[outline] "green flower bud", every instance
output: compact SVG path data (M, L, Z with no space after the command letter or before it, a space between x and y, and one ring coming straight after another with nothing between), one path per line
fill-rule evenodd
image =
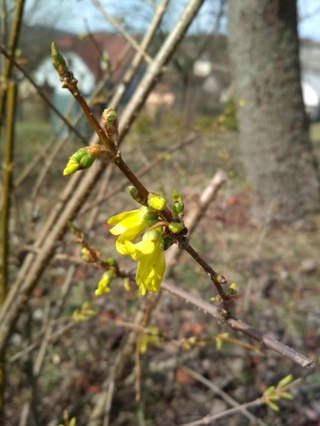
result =
M92 167L91 166L95 160L95 158L90 156L88 153L86 148L81 148L69 158L69 160L63 172L63 175L69 175L74 173L79 170L88 169L86 168Z
M217 274L215 277L216 281L221 284L225 284L227 283L227 279L221 274Z
M114 277L114 272L111 270L109 270L104 273L97 286L97 288L95 291L95 295L98 296L103 294L104 293L109 293L110 291L109 287L108 287Z
M173 243L173 239L171 237L167 236L163 237L162 247L161 247L163 251L166 251Z
M277 388L282 388L286 386L290 383L292 382L293 378L292 374L289 374L278 383Z
M227 291L227 295L230 297L238 295L237 294L237 287L236 283L232 283L229 287Z
M92 262L92 257L90 252L87 248L83 247L81 250L81 257L84 261L88 263Z
M182 231L185 227L184 223L178 222L170 222L168 226L169 230L174 233L178 233Z
M95 159L93 156L92 158L89 154L85 154L80 161L80 165L81 169L86 169L90 168L93 163L94 163Z
M54 67L59 74L60 75L62 75L69 71L68 70L66 62L59 50L54 42L52 42L51 46L52 62Z
M267 405L272 409L277 412L281 411L280 410L280 408L275 404L269 401L268 403L267 401Z
M128 189L129 193L133 199L137 202L142 205L146 205L147 203L146 199L145 199L139 191L133 186L129 186Z
M110 266L118 268L118 263L116 259L112 258L107 258L106 263Z
M158 213L153 210L148 209L148 210L143 216L143 220L148 223L149 226L151 226L155 224L158 220Z
M126 291L130 291L131 287L130 284L130 280L128 277L124 278L123 283L123 284Z
M63 169L63 174L64 176L72 174L79 170L80 170L80 163L75 160L72 160L70 159L67 164L64 170Z
M160 193L149 193L148 200L148 206L153 209L159 211L160 211L164 210L166 206L166 199L164 195Z
M174 190L173 191L172 200L173 198L172 208L173 212L177 215L180 215L184 210L184 204L180 195L178 191Z

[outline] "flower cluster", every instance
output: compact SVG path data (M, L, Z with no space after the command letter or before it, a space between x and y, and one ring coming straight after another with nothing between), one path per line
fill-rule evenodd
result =
M157 229L147 231L143 236L142 240L135 244L130 241L126 240L121 244L118 240L116 246L118 252L123 255L130 255L132 259L138 261L138 265L136 275L136 282L139 287L139 291L143 296L148 291L153 292L158 291L166 268L165 260L163 250L163 241L162 228L155 228Z
M145 295L147 291L154 292L159 290L166 268L164 252L172 244L173 240L172 233L180 233L185 226L182 219L183 211L183 203L178 192L174 190L173 197L173 211L176 222L164 225L159 213L166 208L166 199L162 194L156 193L150 193L147 200L143 198L134 187L129 187L129 193L134 199L142 204L140 208L135 210L124 212L112 217L108 220L108 224L113 225L109 232L118 237L116 244L117 251L122 255L129 255L133 260L138 261L138 264L135 278L141 294ZM105 292L104 282L98 289L99 293ZM133 241L142 235L142 239L138 242Z
M136 282L139 287L139 291L143 296L147 291L154 292L159 290L166 266L163 252L164 246L164 239L162 225L153 229L147 230L147 228L156 224L158 220L158 212L164 209L166 204L165 198L160 194L153 194L148 204L152 207L142 206L138 209L121 213L112 217L107 222L114 226L109 230L112 234L118 236L116 244L116 248L119 253L123 255L130 255L132 259L138 261L138 265L136 275ZM133 243L134 240L143 234L142 240L137 243Z

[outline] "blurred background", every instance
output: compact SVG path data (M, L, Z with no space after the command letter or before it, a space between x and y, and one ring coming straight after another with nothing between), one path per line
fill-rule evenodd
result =
M137 364L134 352L109 402L106 389L133 318L142 302L134 285L126 292L120 279L112 285L111 293L95 299L94 292L103 271L81 260L79 239L64 229L54 237L49 233L75 195L82 176L71 189L71 177L61 176L70 155L92 141L92 128L69 92L62 87L51 60L50 45L54 40L79 82L80 89L97 118L109 105L132 65L138 48L161 2L149 0L104 1L86 0L1 0L1 42L0 67L2 88L1 125L1 160L3 179L1 195L2 308L32 281L2 349L1 368L5 375L0 388L3 425L32 426L70 424L73 416L77 425L190 425L198 419L226 411L231 406L252 401L289 373L299 378L304 373L300 367L250 341L168 293L164 293L149 322L160 330L160 338L153 341L141 358L140 395L137 399L137 378L133 372ZM187 215L197 207L201 195L219 168L228 177L191 237L191 243L215 269L237 284L239 295L233 311L237 317L315 360L319 360L320 196L319 170L320 142L320 8L318 0L244 2L217 0L205 0L191 25L149 93L121 146L123 158L149 188L170 195L175 188L183 195ZM106 221L110 216L137 206L127 195L125 177L111 167L105 167L72 218L90 246L100 251L102 258L116 257L122 269L133 270L134 263L117 255ZM320 426L320 373L314 373L292 390L295 400L281 402L279 413L262 404L256 406L246 415L240 412L209 424ZM151 64L184 12L187 0L170 0L145 55L129 81L116 109L121 120ZM216 293L205 272L185 254L180 255L166 280L208 301ZM9 112L9 81L16 87L13 121ZM0 323L5 329L11 310L4 308ZM15 58L15 64L8 74L5 53ZM44 262L40 259L51 239L54 243ZM36 262L40 265L34 277L29 276ZM11 30L17 25L16 40L12 43ZM198 344L181 344L193 336ZM216 343L225 332L222 348ZM21 26L16 22L19 7ZM89 305L96 315L87 314Z

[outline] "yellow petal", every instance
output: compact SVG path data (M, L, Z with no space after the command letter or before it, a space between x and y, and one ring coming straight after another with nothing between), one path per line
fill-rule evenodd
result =
M116 250L117 250L119 254L123 255L127 255L129 254L125 245L125 244L120 243L117 239L116 244Z
M115 225L138 212L139 212L138 208L137 210L127 211L129 212L124 212L120 213L117 215L110 217L107 222L108 224Z

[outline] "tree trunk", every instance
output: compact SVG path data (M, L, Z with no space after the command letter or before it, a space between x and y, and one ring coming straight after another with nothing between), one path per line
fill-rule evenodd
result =
M318 170L308 133L307 117L304 110L300 80L300 73L297 28L297 6L295 0L229 0L228 14L229 30L229 48L235 82L235 96L238 107L237 113L240 129L241 152L248 180L253 190L252 205L252 215L254 220L261 221L267 219L283 222L293 222L320 207L320 190Z

